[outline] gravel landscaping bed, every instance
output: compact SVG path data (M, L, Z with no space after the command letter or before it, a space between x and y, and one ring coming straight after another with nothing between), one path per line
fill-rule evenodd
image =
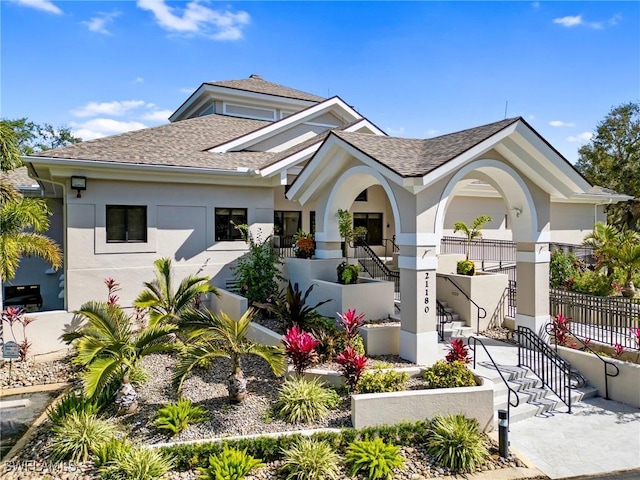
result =
M31 360L25 362L17 361L13 361L11 367L11 377L9 377L9 361L3 361L0 367L0 388L4 389L55 383L62 383L72 381L75 377L75 367L67 356L66 358L49 362L36 363Z

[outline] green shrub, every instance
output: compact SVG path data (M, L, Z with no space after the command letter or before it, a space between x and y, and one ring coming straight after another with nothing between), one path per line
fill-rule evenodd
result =
M597 296L608 296L612 294L614 289L612 285L612 279L603 274L589 270L587 270L576 275L570 285L570 290L580 293Z
M325 478L331 480L336 480L340 479L339 456L327 441L319 441L308 438L304 438L289 448L283 450L282 472L286 475L286 480L320 480Z
M160 478L166 473L173 468L174 463L172 459L158 450L142 447L129 446L125 447L115 448L110 452L113 456L105 463L98 468L101 480L152 480Z
M367 440L355 441L348 446L346 457L346 461L351 467L351 476L363 471L368 476L368 480L372 480L384 478L389 479L393 476L393 469L403 467L404 461L397 446L383 442L379 437L372 440Z
M349 264L345 262L341 262L337 267L337 272L338 282L345 285L356 284L358 280L360 272L360 266L353 264Z
M470 260L461 260L457 262L457 268L456 273L462 275L466 275L471 276L475 275L475 263Z
M208 467L198 469L198 478L205 480L242 480L252 470L263 466L262 462L248 454L246 449L242 450L232 449L225 444L224 449L218 454L209 456L209 463Z
M120 438L114 437L109 440L99 445L95 451L93 459L96 467L99 468L106 465L115 459L125 454L134 447L126 438Z
M388 370L383 370L377 367L375 370L364 372L359 381L357 387L359 393L371 393L394 392L405 390L409 377L408 372L398 372L392 369Z
M332 389L323 387L317 379L308 380L303 377L296 377L285 381L279 390L278 399L276 403L275 408L279 417L290 423L308 423L327 415L328 411L336 406L340 400L338 394Z
M100 445L108 441L116 434L117 430L114 424L110 422L84 412L71 412L60 424L52 426L51 431L53 438L51 444L51 455L53 459L59 461L68 460L76 462L83 462L88 460L97 450Z
M180 433L188 428L190 424L205 422L208 419L206 410L202 407L193 405L191 401L182 396L176 403L169 403L158 409L154 423L159 429L168 431L172 436Z
M474 375L464 362L456 361L450 364L440 359L430 367L426 368L423 374L423 379L428 382L428 388L447 388L473 386L477 385Z
M549 273L549 283L550 287L555 288L564 287L568 285L569 281L577 276L580 272L576 265L578 265L579 261L574 253L566 253L560 249L553 249L550 256Z
M483 437L478 428L478 422L474 419L469 419L459 414L444 417L439 415L433 419L428 431L428 435L426 443L427 452L438 462L448 468L463 472L470 472L485 461L489 454L484 446Z
M97 402L87 399L83 394L79 393L69 392L62 397L59 402L52 406L47 411L47 415L50 421L55 425L61 424L68 415L74 412L83 412L89 415L93 415L98 413L100 409Z

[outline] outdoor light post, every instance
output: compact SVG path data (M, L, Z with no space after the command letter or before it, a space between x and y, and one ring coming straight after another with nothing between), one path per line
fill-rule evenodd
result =
M499 426L499 455L504 458L507 458L509 454L508 451L509 442L508 439L508 422L509 424L508 414L507 410L498 410Z

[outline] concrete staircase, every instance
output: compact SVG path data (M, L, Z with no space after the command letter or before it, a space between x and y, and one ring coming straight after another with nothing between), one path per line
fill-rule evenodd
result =
M519 406L510 408L510 422L514 422L535 416L548 416L566 413L568 409L566 405L532 373L529 369L512 365L505 365L497 364L500 371L509 385L516 393L519 399ZM498 410L507 409L508 395L507 387L494 367L490 362L479 362L476 366L476 371L482 376L494 382L494 411L495 425L497 429ZM572 382L571 403L595 396L599 393L596 388L586 385L579 386L583 381L577 380Z
M447 313L446 315L441 315L437 313L437 322L444 322L444 341L448 342L451 338L468 337L473 334L473 328L465 325L464 321L460 317L448 304L446 301L439 301L439 302Z

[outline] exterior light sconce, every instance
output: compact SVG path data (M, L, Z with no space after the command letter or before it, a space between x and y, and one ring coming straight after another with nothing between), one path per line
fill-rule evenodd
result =
M76 190L77 192L77 198L81 198L81 191L86 190L86 177L82 176L71 176L71 188Z
M514 207L510 209L515 212L516 216L517 217L519 218L522 213L522 208L518 207Z

